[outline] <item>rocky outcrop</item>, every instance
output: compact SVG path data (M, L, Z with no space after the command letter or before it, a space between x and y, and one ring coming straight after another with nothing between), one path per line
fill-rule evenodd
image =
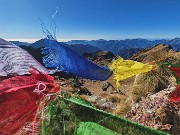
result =
M111 92L115 91L115 89L112 85L112 84L106 81L106 82L103 83L102 88L103 91Z
M109 101L105 98L104 98L100 96L92 95L88 97L87 100L88 101L90 102L100 109L107 110L105 111L111 110L115 110L116 109L116 105L113 103Z
M140 102L133 105L134 106L130 109L132 110L128 112L125 117L131 120L147 126L151 127L155 129L166 131L170 133L176 132L177 133L176 129L173 127L180 124L180 121L175 120L177 119L180 120L180 115L178 115L178 111L180 108L176 105L172 103L168 100L168 97L169 93L175 89L175 86L171 86L153 95L149 95L145 98L142 98ZM173 134L176 135L178 134Z

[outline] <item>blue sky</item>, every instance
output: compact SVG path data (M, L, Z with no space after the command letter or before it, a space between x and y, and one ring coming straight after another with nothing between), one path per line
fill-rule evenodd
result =
M42 31L41 27L41 23L38 18L41 18L46 25L50 27L51 20L51 16L56 12L57 6L59 9L58 13L56 16L55 21L59 28L59 32L57 34L57 38L61 40L80 39L98 39L102 38L107 39L140 38L169 38L180 37L180 0L0 0L0 37L7 39L16 39L24 41L32 41L41 38L45 36Z

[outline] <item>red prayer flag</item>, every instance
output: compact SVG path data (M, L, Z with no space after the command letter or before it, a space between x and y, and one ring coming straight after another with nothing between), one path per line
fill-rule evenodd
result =
M172 67L168 67L169 69L175 73L178 77L179 79L180 77L180 67L175 67L177 68Z
M176 102L174 103L179 102L180 102L180 84L176 87L175 91L171 92L169 95L169 100L172 102Z
M36 114L36 112L42 99L50 92L57 92L60 88L60 86L55 86L53 77L48 75L41 72L36 69L30 70L31 76L18 76L7 79L0 82L0 135L10 135L14 134L27 122L32 121Z
M176 91L171 92L169 95L169 100L172 102L180 102L180 84L178 84L178 85L175 90ZM179 79L180 79L180 67L175 67L177 68L171 67L167 67L176 74Z

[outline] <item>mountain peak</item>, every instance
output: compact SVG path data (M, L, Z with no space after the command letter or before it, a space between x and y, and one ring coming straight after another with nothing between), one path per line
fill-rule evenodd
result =
M155 46L143 49L137 53L133 55L130 59L135 60L141 62L148 63L154 61L161 60L159 59L164 60L162 59L166 57L171 55L170 54L173 56L174 55L177 53L178 53L180 52L173 51L171 46L169 45L161 44L157 44L159 45L155 45Z
M44 47L45 43L44 44L44 39L41 39L29 45L32 47L35 48L40 48Z

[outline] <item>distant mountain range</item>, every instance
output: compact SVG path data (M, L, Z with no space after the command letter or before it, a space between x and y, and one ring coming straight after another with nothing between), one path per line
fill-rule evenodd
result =
M127 58L131 56L135 53L139 51L144 48L150 47L159 44L164 44L171 45L174 50L180 50L180 38L168 39L150 40L138 38L137 39L133 39L117 40L106 40L102 39L96 40L74 40L66 42L62 42L60 43L70 48L80 54L85 53L83 52L94 53L98 51L110 51L115 54L117 54L124 57L125 58ZM10 41L13 43L19 46L27 46L32 47L36 49L44 47L44 39L41 39L31 44L17 41Z
M102 50L94 46L88 45L79 44L69 45L65 43L61 42L60 43L66 46L80 54L85 53L83 52L94 53L98 51L100 51ZM44 39L43 39L36 41L36 42L29 45L30 46L37 49L39 48L43 48L45 46Z
M66 46L68 47L80 54L82 54L86 52L89 53L95 53L99 51L100 51L102 50L97 47L89 45L77 44L75 45L70 45L72 46L68 45Z
M29 46L31 43L26 42L14 41L8 41L18 46Z
M106 51L110 51L114 53L115 54L119 54L119 52L123 50L127 50L137 48L145 48L159 44L166 44L171 45L173 49L178 50L180 50L180 38L168 39L154 40L150 40L138 38L139 39L134 39L116 40L102 40L104 39L96 40L89 40L91 41L85 40L74 40L67 42L66 43L66 44L73 45L78 44L91 45L96 47L102 50Z

